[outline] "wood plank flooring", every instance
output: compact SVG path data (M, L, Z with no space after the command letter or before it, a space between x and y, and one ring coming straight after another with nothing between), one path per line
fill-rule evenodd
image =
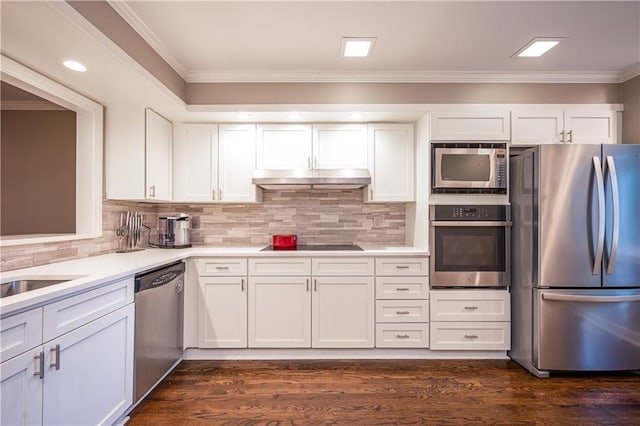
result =
M135 410L128 425L313 424L371 425L377 424L474 424L509 425L519 424L572 425L640 425L640 376L631 373L552 376L548 379L537 379L511 361L491 360L352 360L324 361L185 361Z

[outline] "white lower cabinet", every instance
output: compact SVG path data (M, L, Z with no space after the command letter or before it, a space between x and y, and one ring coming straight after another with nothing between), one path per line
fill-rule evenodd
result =
M374 348L374 326L375 322L374 311L374 278L369 276L360 277L321 277L313 278L312 317L312 346L316 348Z
M430 339L430 349L435 350L510 350L510 300L509 293L504 290L435 290L430 292L431 297L430 314L431 324Z
M376 326L376 347L381 348L427 348L429 345L429 323L378 323Z
M310 278L293 276L279 277L263 276L265 277L250 277L249 282L249 347L307 348L311 347L311 303Z
M71 425L112 424L122 417L133 401L133 363L134 327L133 278L109 285L15 316L19 318L48 317L42 313L67 311L70 315L60 335L40 337L36 346L32 346L23 353L4 360L0 366L0 382L1 404L0 425L30 424L60 424ZM15 327L14 316L2 319L2 334L7 337ZM38 327L23 329L37 337L43 335L41 321ZM104 300L104 295L127 294L125 298L106 296L111 301L104 304L95 302ZM3 338L3 353L12 354L4 351L6 342ZM22 340L34 342L30 337ZM73 319L84 319L79 323ZM18 321L18 330L22 327Z
M245 277L211 277L199 277L200 290L198 348L247 348L247 282Z

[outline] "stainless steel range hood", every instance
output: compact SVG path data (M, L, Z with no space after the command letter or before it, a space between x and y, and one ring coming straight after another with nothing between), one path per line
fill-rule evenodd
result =
M309 170L305 169L293 170L271 170L261 169L255 171L252 179L252 183L264 189L357 189L371 184L371 177L368 169L317 169Z

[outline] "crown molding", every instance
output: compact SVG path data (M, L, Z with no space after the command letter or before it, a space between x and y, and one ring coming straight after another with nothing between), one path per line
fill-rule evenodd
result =
M107 0L107 2L151 47L163 59L185 80L188 74L186 68L172 55L170 51L155 33L150 29L133 9L129 6L127 2L112 0Z
M260 72L216 72L197 71L188 73L186 81L190 83L620 83L620 73L616 72L525 72L521 73L513 72L464 72L460 71L442 72L385 72L343 73L299 71L287 72L266 71Z
M620 78L619 82L622 83L636 77L640 75L640 62L638 62L623 70L620 74Z

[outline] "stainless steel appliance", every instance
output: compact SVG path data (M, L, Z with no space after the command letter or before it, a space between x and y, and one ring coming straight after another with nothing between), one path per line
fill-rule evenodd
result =
M252 179L252 183L264 189L357 189L371 184L372 180L368 169L311 169L310 163L308 169L284 170L277 170L259 169L255 171Z
M136 404L161 380L178 364L182 357L183 349L183 334L184 274L185 268L184 263L180 262L137 275L135 279L135 342L134 346L135 362L134 400Z
M430 258L430 282L432 288L443 287L507 287L510 282L510 255L511 227L509 206L503 205L431 205L430 210L430 247L432 252Z
M484 193L507 194L507 148L505 143L497 143L479 142L475 143L461 142L450 143L432 142L432 193Z
M587 371L640 370L640 145L545 145L528 150L511 159L510 195L514 220L513 237L512 318L512 347L509 356L537 376L545 377L554 371Z
M175 216L159 217L158 232L159 247L168 248L184 248L191 247L190 240L190 228L189 215L182 213Z

